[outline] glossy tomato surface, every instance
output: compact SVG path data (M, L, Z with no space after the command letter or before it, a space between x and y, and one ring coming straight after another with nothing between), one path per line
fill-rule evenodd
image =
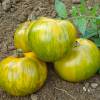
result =
M17 49L21 49L20 48L25 52L31 51L30 50L28 43L28 33L30 25L34 22L31 21L27 21L19 25L17 29L16 30L16 31L14 35L14 44Z
M64 58L56 62L55 63L55 69L57 73L58 73L61 78L68 81L77 82L88 79L89 78L95 74L99 68L100 67L99 64L99 51L95 44L91 41L86 39L78 39L76 40L78 44L78 45L71 50Z
M33 25L32 24L29 32L29 44L32 51L36 53L36 54L39 58L40 59L44 61L51 62L55 61L59 59L64 56L71 47L75 39L76 35L76 30L72 23L70 21L64 20L52 19L44 17L37 19Z
M47 68L45 63L37 59L35 55L34 54L30 52L31 53L26 53L25 52L24 57L19 58L12 56L8 57L1 61L0 66L0 86L7 92L12 95L17 96L22 96L32 93L41 88L41 85L42 87L46 79L47 75Z

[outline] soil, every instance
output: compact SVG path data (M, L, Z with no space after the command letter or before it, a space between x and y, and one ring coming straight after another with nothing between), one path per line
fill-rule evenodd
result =
M13 39L14 33L16 28L20 23L24 22L28 19L30 19L35 16L35 17L44 16L51 17L55 17L56 15L54 8L54 0L0 0L0 60L13 53L12 49L14 48ZM11 96L3 91L4 90L0 89L0 100L100 100L100 75L96 75L90 79L86 81L78 83L72 83L65 81L61 80L55 72L53 68L53 64L48 63L48 76L47 80L45 84L40 90L33 94L23 97L17 97ZM68 11L70 15L70 10L72 3L72 1L70 0L63 0L66 5L66 7L68 10ZM93 6L94 3L100 3L100 0L88 0L88 4L89 6Z

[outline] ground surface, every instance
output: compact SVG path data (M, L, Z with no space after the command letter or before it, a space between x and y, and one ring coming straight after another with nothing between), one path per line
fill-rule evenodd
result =
M19 23L21 23L25 21L33 15L36 16L46 16L55 17L56 15L55 10L54 12L54 7L52 3L50 4L47 2L50 0L0 0L0 53L0 60L9 55L13 52L11 50L13 47L13 34L15 30ZM59 78L54 71L53 66L52 64L49 64L48 69L49 69L47 81L46 82L42 89L41 89L36 93L28 96L22 97L14 97L7 94L1 89L0 90L0 100L100 100L100 77L99 75L95 75L94 77L89 80L79 83L72 83L64 81ZM70 9L72 4L71 0L62 0L65 2L66 6L66 8ZM91 0L90 1L88 4L93 7L94 1L95 3L100 3L100 0ZM70 11L69 9L68 11ZM52 1L53 3L53 0ZM62 89L64 90L61 90Z

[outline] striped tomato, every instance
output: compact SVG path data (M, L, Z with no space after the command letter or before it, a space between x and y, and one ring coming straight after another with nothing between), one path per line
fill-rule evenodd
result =
M46 64L43 62L37 59L35 55L33 53L29 52L30 53L24 53L23 57L16 57L12 56L8 57L1 61L0 66L0 86L7 92L12 95L17 96L23 96L34 92L40 88L41 88L41 87L44 83L46 79L47 75L47 71Z
M26 52L30 51L28 43L28 35L29 27L32 23L34 21L30 22L32 21L27 21L19 25L17 29L16 30L15 34L14 35L14 44L17 49L21 49L20 48L25 52Z
M99 51L95 44L89 40L85 39L77 39L78 46L74 47L65 57L60 60L55 62L55 69L56 71L62 79L74 82L76 82L88 79L89 78L95 74L100 66L99 65Z
M42 17L44 18L40 18L34 22L32 26L31 24L31 27L29 31L29 43L31 50L35 52L40 59L44 61L52 62L57 60L64 56L71 47L75 39L76 35L76 30L72 23L70 21L64 20L53 19Z

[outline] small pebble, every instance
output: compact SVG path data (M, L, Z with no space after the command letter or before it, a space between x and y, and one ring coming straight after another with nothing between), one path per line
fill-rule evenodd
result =
M96 83L91 83L91 87L95 89L96 88L98 87L98 84Z
M90 89L87 90L89 94L91 91Z
M83 89L85 92L88 91L89 85L89 84L90 83L86 82L83 88Z
M83 89L86 93L87 89L84 87L83 88Z
M31 96L31 100L38 100L38 98L36 94L32 94Z

